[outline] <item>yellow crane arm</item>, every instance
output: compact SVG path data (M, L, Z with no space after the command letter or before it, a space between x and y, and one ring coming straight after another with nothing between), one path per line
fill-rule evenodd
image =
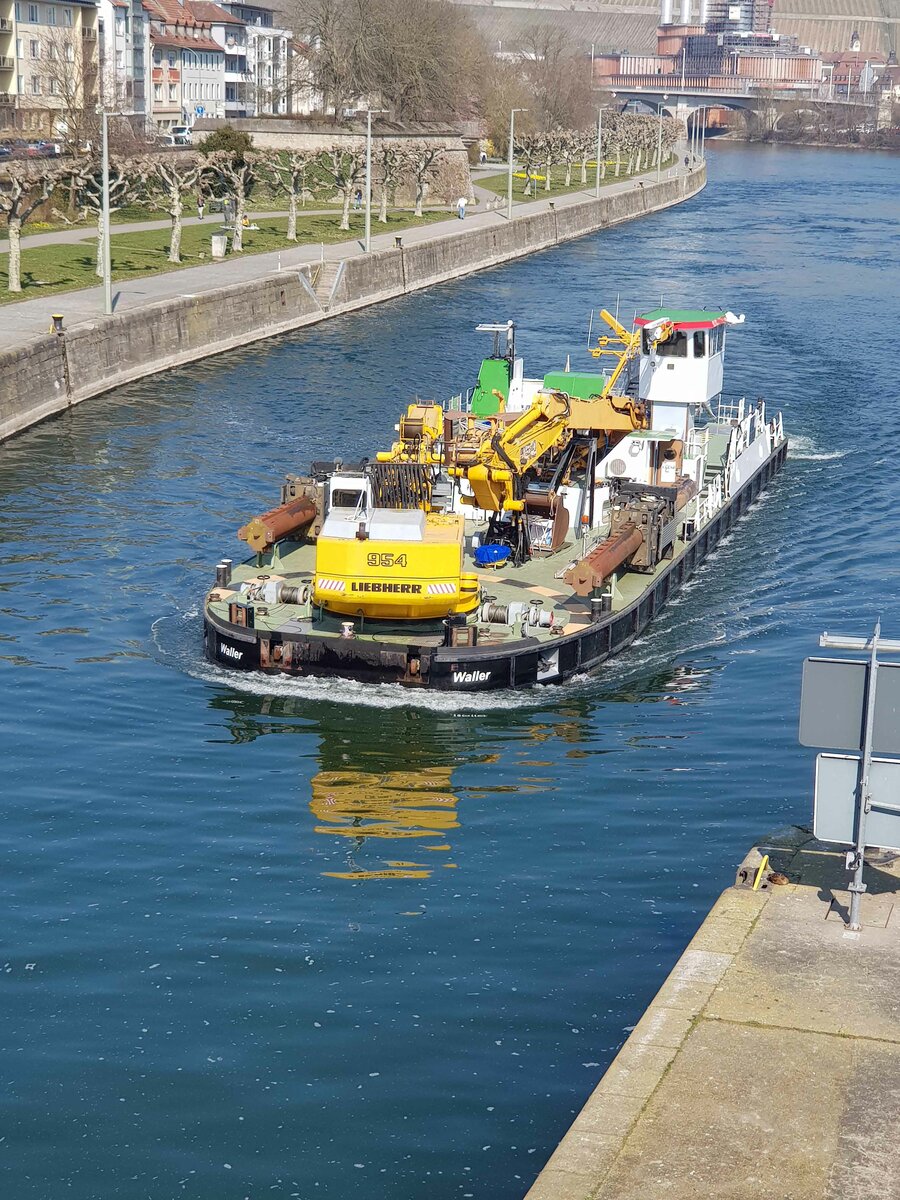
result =
M440 445L444 431L444 413L440 404L410 404L398 427L399 438L389 451L377 452L376 459L381 462L436 464L441 461Z
M541 392L532 404L505 428L499 428L481 443L474 462L467 466L452 468L451 474L467 477L474 496L474 505L487 511L521 511L525 503L516 497L515 480L525 474L548 450L569 440L571 433L568 423L570 400L563 392Z

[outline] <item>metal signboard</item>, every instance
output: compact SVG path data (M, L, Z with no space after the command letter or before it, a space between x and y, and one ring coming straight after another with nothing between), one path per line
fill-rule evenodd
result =
M858 787L860 759L851 755L818 754L816 762L813 834L822 841L855 845L858 838ZM872 758L870 765L869 779L871 802L865 825L865 845L900 851L900 761Z
M863 749L865 703L869 666L868 662L844 659L809 658L804 662L800 717L799 743L807 746L858 751ZM885 754L900 754L900 663L879 662L877 671L871 752Z

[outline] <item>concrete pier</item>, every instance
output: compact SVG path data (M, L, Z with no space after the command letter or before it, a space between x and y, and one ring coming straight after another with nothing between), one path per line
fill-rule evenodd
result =
M885 1200L900 1193L900 859L882 854L869 855L860 934L846 930L848 895L843 850L816 842L807 831L793 827L776 833L751 851L738 871L738 882L721 896L533 1186L526 1200L696 1200L703 1198L802 1200ZM757 892L751 887L763 854L771 857Z

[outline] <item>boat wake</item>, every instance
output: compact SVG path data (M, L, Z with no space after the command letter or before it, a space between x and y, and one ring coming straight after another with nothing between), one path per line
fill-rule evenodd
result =
M812 438L801 435L792 435L790 439L789 460L812 461L825 461L840 460L846 456L847 450L824 451L818 447Z
M327 678L304 678L229 670L208 661L202 654L202 620L197 608L158 617L151 627L154 647L158 660L204 683L255 696L295 699L319 707L324 703L380 709L413 708L441 713L488 712L500 709L546 707L549 698L563 693L561 688L504 689L481 693L419 691L397 685L365 683L335 676Z

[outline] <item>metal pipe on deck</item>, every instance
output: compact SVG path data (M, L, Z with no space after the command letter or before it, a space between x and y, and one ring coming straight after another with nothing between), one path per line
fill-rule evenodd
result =
M238 531L238 537L247 542L250 547L258 553L263 552L289 534L298 532L312 523L316 516L317 510L315 502L307 497L300 497L254 518Z
M632 523L627 523L615 534L605 540L564 574L563 579L581 597L587 597L594 588L600 586L615 570L629 559L643 544L643 535L641 529Z

